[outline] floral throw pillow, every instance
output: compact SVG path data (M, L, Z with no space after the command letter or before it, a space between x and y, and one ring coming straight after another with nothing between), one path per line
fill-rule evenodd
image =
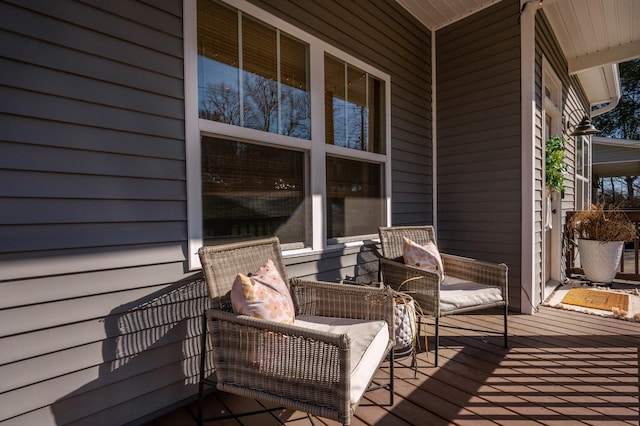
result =
M441 282L444 278L444 272L443 263L438 249L435 243L430 241L430 242L423 246L403 236L403 255L404 263L418 268L427 271L435 273L439 275Z
M231 292L231 302L235 313L287 324L294 324L294 305L287 286L278 271L272 260L269 260L254 273L249 275L238 274L234 281Z

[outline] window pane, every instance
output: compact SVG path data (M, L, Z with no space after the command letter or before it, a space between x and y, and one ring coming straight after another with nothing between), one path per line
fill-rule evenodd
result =
M583 160L584 158L583 165L583 171L582 176L587 177L588 177L589 172L590 160L591 162L589 155L589 144L586 138L583 138Z
M367 106L367 78L366 74L348 65L347 70L347 90L348 100L346 114L347 129L346 127L347 147L363 151L368 151L367 147L368 139L368 124L369 112Z
M198 69L199 91L199 117L208 120L306 139L310 139L310 117L308 71L308 45L297 40L258 20L211 0L198 0Z
M244 71L242 76L243 82L244 122L242 126L273 133L277 133L278 92L276 31L249 18L245 15L243 19L242 32L243 43L242 47L243 67Z
M584 193L583 184L582 180L578 178L577 180L576 178L576 209L579 210L583 209L585 201L584 200Z
M306 45L281 33L280 39L281 71L281 95L280 134L305 139L311 139L310 103L308 72L306 65L308 61L308 50Z
M238 21L237 12L228 8L208 0L199 0L198 5L198 77L199 99L199 118L235 125L240 125L240 103L238 86L239 80Z
M576 174L581 175L579 176L584 176L584 169L583 165L584 161L583 148L583 144L582 137L578 136L576 140Z
M325 115L326 143L369 152L384 153L385 149L384 140L384 83L363 71L325 54Z
M209 137L202 137L202 146L203 235L206 244L217 244L225 242L271 236L278 236L284 245L303 246L306 240L305 163L305 153Z
M327 217L328 239L377 233L378 227L384 225L385 213L385 202L384 198L382 165L362 162L333 157L327 157Z
M346 106L345 97L346 93L345 88L345 67L343 62L329 56L325 56L325 123L326 143L341 146L347 146L346 139Z

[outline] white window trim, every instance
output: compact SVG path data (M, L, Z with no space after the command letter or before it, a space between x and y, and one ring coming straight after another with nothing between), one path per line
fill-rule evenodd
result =
M585 153L591 160L591 139L586 136L575 136L575 153L574 166L576 171L575 174L575 185L574 210L581 210L585 208L585 205L590 205L592 196L591 173L591 161L587 161L585 165ZM582 158L578 159L582 162L583 175L577 174L578 153L577 144L582 144ZM583 204L581 207L577 205L579 182L583 185L580 188L582 192L581 196Z
M542 89L543 107L542 116L543 136L548 133L549 137L557 135L562 137L562 91L563 85L547 58L543 56L542 67L543 72L542 85ZM551 252L550 278L557 281L561 281L561 259L562 231L557 231L552 234L553 238L550 247L546 247L543 242L542 281L545 281L546 275L546 255L545 250L549 249ZM562 220L564 216L562 209L562 200L556 197L552 202L551 208L561 213L552 215L552 227L558 230L562 230ZM543 196L543 214L546 214L549 200L546 196ZM551 116L551 128L546 131L546 116ZM551 91L549 98L545 92L547 86ZM543 147L543 169L545 163L544 152L546 152ZM541 283L543 293L546 282ZM542 144L544 145L546 140L543 138Z
M228 4L309 44L310 63L311 123L311 140L305 140L204 120L198 118L197 64L197 0L183 0L184 42L185 127L186 155L188 242L188 258L190 270L200 269L201 265L196 251L203 245L201 168L201 133L259 141L290 148L304 150L310 153L310 212L313 224L309 248L284 252L287 257L339 248L334 246L328 246L326 240L326 219L324 209L324 201L326 194L325 158L327 154L383 164L386 216L386 226L391 223L391 80L389 75L280 19L244 0L223 0ZM325 144L324 96L317 96L324 91L324 53L329 54L352 65L385 82L385 155ZM340 247L363 244L359 242L342 243Z

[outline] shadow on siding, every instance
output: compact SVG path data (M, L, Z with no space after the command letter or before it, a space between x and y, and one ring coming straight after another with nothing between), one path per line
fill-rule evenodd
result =
M97 378L58 400L51 407L57 425L73 424L109 425L125 423L195 395L197 391L199 365L198 356L200 352L201 313L211 305L205 282L200 274L185 281L178 282L141 300L118 306L103 320L107 338L103 342L103 363L99 365ZM212 374L212 367L208 365L208 374Z

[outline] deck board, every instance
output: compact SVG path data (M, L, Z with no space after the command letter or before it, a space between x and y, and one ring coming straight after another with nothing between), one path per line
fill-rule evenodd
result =
M509 319L509 349L504 349L502 336L457 328L442 327L439 368L433 367L434 354L432 341L428 353L423 350L418 356L418 373L415 379L409 357L395 361L395 403L391 407L382 405L388 402L388 394L384 389L367 393L351 423L356 426L373 425L504 425L509 426L585 424L590 425L639 425L639 405L640 324L632 322L546 307L542 307L535 315L510 314ZM441 325L500 331L503 316L491 313L455 316L442 319ZM282 412L242 418L224 424L267 426L280 423L297 426L310 424L303 413ZM207 405L232 411L258 404L239 397L217 392L208 397ZM152 424L156 426L196 424L190 417L180 422L178 412L187 417L187 409L181 409L158 418ZM387 364L377 374L377 380L382 384L389 373ZM317 425L338 425L334 421L316 418ZM422 330L432 336L434 328L430 325Z

